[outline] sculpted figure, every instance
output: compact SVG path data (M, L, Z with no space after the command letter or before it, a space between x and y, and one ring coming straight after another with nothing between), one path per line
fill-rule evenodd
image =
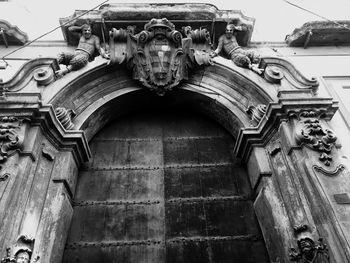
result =
M94 57L94 53L97 51L101 56L107 59L109 57L101 47L100 44L100 40L97 36L92 34L91 25L85 24L80 27L74 26L69 27L69 31L75 32L79 32L80 34L79 44L74 53L60 53L58 56L58 63L61 64L66 65L66 68L56 71L56 75L62 76L68 73L73 70L77 70L82 68L87 65L89 61L92 61Z
M239 45L236 38L235 33L237 31L241 31L243 30L241 26L236 26L233 24L228 24L224 35L220 36L218 46L216 50L211 53L211 57L216 57L222 50L226 53L237 66L246 68L250 69L260 75L263 73L263 69L260 68L255 64L259 62L259 57L254 51L250 50L243 50Z
M16 261L14 262L19 263L30 263L30 256L28 252L23 250L24 251L19 251L16 255Z
M315 244L315 243L312 239L308 238L304 238L297 241L298 245L299 252L296 251L296 249L292 249L290 256L291 261L297 262L300 263L330 263L329 258L328 251L326 246L322 241L322 239L319 240L319 244Z

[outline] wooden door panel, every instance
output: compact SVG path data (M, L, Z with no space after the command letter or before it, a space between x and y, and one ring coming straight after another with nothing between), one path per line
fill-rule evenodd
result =
M162 167L163 163L163 150L162 141L157 139L141 139L139 138L134 140L128 139L122 139L114 141L108 140L97 140L92 150L94 157L92 164L89 168L96 169L106 169L110 168L115 169L123 169L136 167L147 168Z
M167 242L167 246L166 263L181 263L185 262L194 263L213 263L211 262L220 263L259 263L268 262L266 255L266 250L264 244L259 241L239 239L237 240L227 238L226 240L219 240L197 239L193 238L192 240L187 239L182 241L180 240L172 240L171 242Z
M234 175L237 168L229 164L227 165L222 165L202 167L181 167L165 168L164 175L166 188L165 189L165 199L190 197L217 196L226 196L237 195L239 194L238 185L238 178Z
M135 169L131 170L127 169L115 170L90 170L81 172L75 200L107 200L111 201L116 200L143 200L147 201L152 199L163 200L164 191L163 172L161 169L143 169L137 170Z
M255 217L251 197L251 191L244 166L231 154L235 142L228 133L214 122L199 115L184 112L164 111L155 112L146 112L121 118L102 130L91 142L93 158L80 173L74 203L74 214L64 256L63 263L118 263L228 263L234 262L247 263L256 262L263 263L268 262L266 251Z

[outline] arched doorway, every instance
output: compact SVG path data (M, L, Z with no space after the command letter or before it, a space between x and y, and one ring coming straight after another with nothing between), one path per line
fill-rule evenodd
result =
M269 262L264 242L254 213L252 193L244 165L234 157L232 151L235 139L218 124L204 115L178 108L168 108L163 106L146 111L129 113L111 122L90 141L93 159L81 169L74 204L74 214L63 260L64 263L90 262L157 263L186 263L262 262Z

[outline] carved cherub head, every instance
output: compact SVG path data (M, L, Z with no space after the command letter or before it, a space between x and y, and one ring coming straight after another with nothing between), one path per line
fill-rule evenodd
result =
M18 251L15 258L16 258L16 263L29 263L30 261L30 255L28 251L26 250L22 250Z
M315 245L313 240L309 238L303 238L298 241L298 246L301 253L308 259L311 258L309 259L313 258L315 251Z

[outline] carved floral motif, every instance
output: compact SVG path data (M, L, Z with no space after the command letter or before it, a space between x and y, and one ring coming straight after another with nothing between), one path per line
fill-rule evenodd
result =
M20 138L18 131L20 128L22 121L15 117L0 117L0 163L4 163L12 152L18 149L21 149L23 142L23 138Z
M115 63L120 64L126 62L127 66L133 71L133 78L140 81L144 86L160 95L164 95L166 91L168 91L179 84L183 79L187 79L188 73L188 69L196 65L207 65L211 63L211 59L209 55L210 45L210 39L208 31L204 30L196 30L186 27L185 38L179 31L175 30L175 26L165 18L161 19L153 19L145 25L144 30L134 35L134 30L114 29L110 32L111 44L110 42L111 56L111 63Z
M300 115L300 119L297 125L295 134L296 140L298 144L304 144L311 149L320 152L319 160L327 166L331 165L332 159L332 149L334 146L337 139L335 133L331 130L325 127L320 121L315 112L310 111L308 112L302 112Z

